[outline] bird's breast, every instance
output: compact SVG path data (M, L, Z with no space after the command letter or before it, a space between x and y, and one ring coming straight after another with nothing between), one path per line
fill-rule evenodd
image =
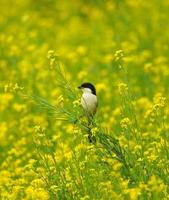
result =
M92 115L95 114L97 106L97 96L89 93L84 93L81 98L81 102L82 106L86 112L92 114Z

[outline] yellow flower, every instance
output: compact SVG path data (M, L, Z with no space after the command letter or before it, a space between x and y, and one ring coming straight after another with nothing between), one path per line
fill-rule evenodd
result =
M14 110L16 110L18 112L24 111L26 107L24 104L14 103L13 106Z
M23 90L25 88L20 86L19 87L18 83L16 83L12 86L14 87L12 88L14 92Z
M89 200L91 198L87 195L83 196L85 197L80 197L80 200Z
M33 200L49 200L49 195L47 191L45 189L41 188L35 188L31 186L29 186L26 190L26 200L32 199Z
M153 72L153 64L151 63L146 63L144 66L144 71L148 73Z
M48 59L55 58L56 55L54 50L49 50L47 54L47 57Z
M77 53L80 55L85 55L87 50L86 51L86 47L84 46L78 46L77 49Z
M121 127L124 129L126 129L130 127L132 123L131 122L129 118L123 118L120 123Z
M40 188L45 186L45 184L43 180L39 178L40 179L35 179L31 182L31 186L33 186L35 188Z
M107 85L106 84L102 82L103 83L100 83L96 84L97 91L98 93L102 91L106 90Z
M141 193L140 194L140 189L138 188L131 188L133 189L128 189L130 197L131 200L138 200L138 198Z
M103 59L104 64L105 63L109 63L113 60L114 56L112 54L108 54L104 56Z
M128 92L128 88L127 84L123 83L121 83L118 85L119 89L119 93L122 95L127 93Z
M95 127L91 129L91 133L94 135L100 130L96 127Z
M73 107L77 107L81 105L80 100L80 99L73 101Z
M53 191L52 192L56 193L60 190L62 190L58 187L60 186L54 185L53 185L49 188Z
M78 74L77 76L79 80L80 80L84 79L87 75L87 71L83 70L81 70Z
M114 58L116 62L120 61L120 59L121 61L124 56L124 54L123 50L117 50L114 55Z
M7 170L2 170L0 173L0 185L4 185L4 186L9 184L12 180L11 178L12 174Z

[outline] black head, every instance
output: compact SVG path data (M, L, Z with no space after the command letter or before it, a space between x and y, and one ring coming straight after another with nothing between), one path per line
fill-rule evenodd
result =
M82 89L83 88L87 88L91 89L92 93L92 94L96 95L96 90L93 84L89 83L83 83L82 85L77 88Z

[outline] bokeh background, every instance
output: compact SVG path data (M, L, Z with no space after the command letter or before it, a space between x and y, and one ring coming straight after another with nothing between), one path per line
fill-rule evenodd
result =
M60 1L56 0L5 0L1 0L0 5L0 133L0 199L7 199L130 199L168 199L168 160L169 156L168 147L168 107L167 100L169 96L169 30L168 26L169 12L169 0L66 0ZM122 146L128 148L129 154L133 163L142 173L134 171L136 179L135 183L130 184L128 179L122 175L120 163L116 160L110 161L110 167L98 163L96 150L88 151L91 147L81 133L74 131L73 126L56 120L45 111L40 109L31 102L16 93L16 90L23 90L24 94L40 96L54 104L58 101L64 101L61 91L57 84L58 77L55 70L51 68L47 56L48 50L54 50L57 54L64 67L67 77L75 91L77 86L86 81L94 83L98 92L99 104L98 116L102 118L100 125L105 128L120 140ZM132 133L134 129L141 134L142 139L138 141L131 137L130 142L125 129ZM118 50L123 50L124 57L120 67L116 54ZM36 153L36 141L40 141L42 145L41 153ZM52 155L56 156L57 163L53 164L50 157ZM52 153L44 150L47 146L52 147ZM133 112L137 119L138 127L133 121ZM142 148L142 157L138 152ZM140 164L144 159L144 166Z

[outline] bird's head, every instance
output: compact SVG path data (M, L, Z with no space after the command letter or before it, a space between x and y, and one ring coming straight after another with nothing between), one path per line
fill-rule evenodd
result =
M84 83L77 88L80 89L84 92L82 93L90 93L96 95L96 90L93 84L89 83Z

